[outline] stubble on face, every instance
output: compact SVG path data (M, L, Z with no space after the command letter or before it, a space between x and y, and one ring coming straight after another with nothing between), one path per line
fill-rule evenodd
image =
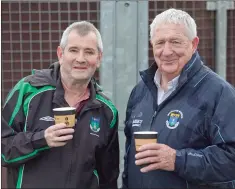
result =
M61 68L62 76L63 74L65 79L70 80L75 83L85 83L89 82L91 78L94 74L96 70L99 66L101 57L100 53L97 48L97 39L96 35L92 32L89 32L87 35L83 36L79 35L76 31L71 31L68 38L67 43L67 44L60 59Z
M156 30L153 38L151 42L152 42L154 57L159 69L162 74L168 75L173 78L180 74L183 68L188 62L191 58L193 53L194 53L193 49L192 42L187 36L185 27L183 25L175 24L161 24Z

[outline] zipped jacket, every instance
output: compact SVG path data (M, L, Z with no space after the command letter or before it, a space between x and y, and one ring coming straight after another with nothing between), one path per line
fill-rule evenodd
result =
M76 120L75 131L72 138L65 146L49 148L43 134L47 128L55 124L52 108L65 107L69 106L64 98L64 90L61 84L59 63L55 63L48 69L35 71L33 75L28 76L19 81L9 94L2 111L2 130L1 134L2 140L2 165L8 168L8 188L82 188L86 189L93 188L117 188L117 180L119 173L119 155L118 130L118 114L117 110L111 101L106 98L93 79L89 82L90 97L86 102L81 110L76 113Z
M207 188L210 186L214 187L233 188L235 185L235 89L228 83L203 64L197 51L185 66L180 74L178 86L174 92L164 101L158 106L157 99L158 90L154 82L154 77L157 67L155 63L147 70L140 73L142 79L133 90L130 96L127 108L125 124L126 145L125 164L123 175L123 188L198 188L202 187ZM175 171L156 170L145 173L140 173L140 167L135 165L135 154L136 154L133 135L135 131L158 131L158 143L165 144L176 150Z

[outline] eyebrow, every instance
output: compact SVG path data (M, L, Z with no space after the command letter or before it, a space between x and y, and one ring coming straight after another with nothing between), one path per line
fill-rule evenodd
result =
M92 48L85 48L85 50L89 50L94 51L96 50Z
M79 48L75 46L72 46L67 49L79 49ZM85 48L85 50L90 50L95 51L95 49L91 48Z
M173 41L171 40L184 41L178 37L171 37L169 38L165 39L167 38L162 38L156 39L155 43L161 41Z
M78 47L74 46L72 46L67 49L78 49Z

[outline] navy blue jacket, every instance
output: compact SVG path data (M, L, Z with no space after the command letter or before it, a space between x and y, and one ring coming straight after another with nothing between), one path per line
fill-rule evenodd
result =
M155 63L148 69L140 73L142 79L135 87L131 93L128 103L125 124L126 145L125 164L124 171L122 176L123 180L123 187L130 188L196 188L214 186L231 188L235 187L235 89L228 83L203 64L198 53L196 52L182 70L179 80L179 84L175 91L163 102L158 107L157 102L157 88L154 82L154 77L157 67ZM135 165L135 150L133 136L133 131L144 131L152 130L159 132L158 142L169 146L177 150L175 166L175 171L171 171L157 170L146 173L141 173L139 167Z

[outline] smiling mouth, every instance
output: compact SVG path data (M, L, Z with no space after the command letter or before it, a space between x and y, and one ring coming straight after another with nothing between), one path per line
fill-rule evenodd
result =
M80 70L86 70L88 68L86 67L73 67L73 69Z
M166 64L171 64L176 62L176 60L164 60L162 61Z

